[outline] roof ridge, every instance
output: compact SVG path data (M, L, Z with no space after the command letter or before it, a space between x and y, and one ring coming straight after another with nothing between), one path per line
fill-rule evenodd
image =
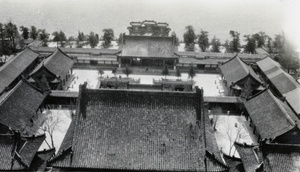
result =
M286 108L282 107L281 103L280 103L278 98L276 98L269 90L268 92L271 96L272 98L278 106L282 112L283 112L285 116L292 125L295 125L295 120L294 122L288 113L285 109Z
M71 57L64 52L63 52L61 48L57 47L57 50L62 53L62 54L66 56L72 60L73 60Z
M223 65L231 61L238 56L238 53L231 58L222 64Z
M247 66L248 66L238 55L238 53L236 56L238 60L241 64L244 69L247 73L247 75L246 76L250 74L251 76L250 71Z
M207 150L205 150L205 156L206 156L213 159L218 163L225 168L229 168L228 167L225 163L220 160L212 153Z
M248 97L247 99L246 97L246 101L247 101L258 96L270 88L267 87L266 88L259 92L253 95Z
M31 87L42 94L44 94L44 92L40 89L29 82L24 78L22 78L22 81L27 84L27 85Z

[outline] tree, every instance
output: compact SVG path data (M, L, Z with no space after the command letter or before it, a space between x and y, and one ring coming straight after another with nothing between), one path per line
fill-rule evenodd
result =
M265 34L265 32L261 32L263 31L259 32L255 34L253 35L255 36L253 36L256 41L256 47L260 48L264 46L267 38L268 38L268 35Z
M115 69L112 69L112 72L115 76L117 72L117 68L113 68Z
M45 29L41 29L39 34L39 38L42 42L42 46L47 47L48 46L49 36L50 34L46 32L46 30Z
M27 40L29 37L29 29L27 27L21 26L20 29L21 29L23 38Z
M245 50L243 50L247 53L251 53L253 54L255 53L256 45L256 39L254 35L244 35L245 41L246 41Z
M47 119L44 122L41 128L44 132L49 134L51 141L51 147L53 148L55 147L54 143L54 139L53 137L54 131L59 130L59 124L63 122L63 120L61 118L62 114L59 114L60 110L57 114L52 113L52 112L48 110L46 111L46 115Z
M102 75L104 74L104 70L103 72L102 68L99 67L98 69L98 73L102 79Z
M206 48L208 48L209 44L208 33L207 31L201 30L201 32L198 39L198 44L202 51L205 52Z
M0 56L3 54L4 55L8 54L8 49L5 43L5 37L6 37L5 33L5 29L3 24L1 22L0 24L0 33L1 43L1 47Z
M174 41L174 45L178 46L179 44L179 40L175 32L173 31L171 35Z
M193 79L196 75L196 73L194 69L193 65L190 65L188 73L189 79L190 77L192 81Z
M220 39L218 39L214 36L211 42L212 46L212 52L220 52L219 47L221 44L219 40Z
M266 45L268 49L268 53L273 53L272 39L271 37L267 36L267 45Z
M111 29L103 29L103 37L102 37L104 42L102 44L103 47L107 48L111 45L111 41L114 39L114 31Z
M166 76L169 75L169 72L167 64L166 66L165 64L162 71L162 75L164 75L165 77L166 80Z
M5 25L6 36L8 37L11 43L11 47L13 52L16 52L16 47L15 38L17 37L18 33L18 31L17 26L10 21L11 22L9 22L6 24Z
M229 52L231 48L230 49L230 44L228 40L226 39L223 45L225 48L227 53L228 52Z
M121 32L119 35L118 41L117 39L118 45L121 45L123 41L123 34Z
M230 41L230 51L233 52L239 52L240 44L240 40L239 35L241 34L236 31L230 30L230 32L229 32L232 38L232 41Z
M57 42L57 46L58 46L58 42L60 42L60 46L64 47L62 46L64 46L64 42L67 41L66 36L64 32L60 30L59 32L57 31L53 32L52 35L54 36L53 41L56 42Z
M90 44L91 48L92 48L96 47L99 42L99 38L97 38L97 36L93 33L95 32L91 32L89 36L88 35L88 40Z
M284 38L283 34L277 34L279 35L275 35L274 41L273 44L273 48L274 48L276 52L280 52L281 53L283 52L284 44Z
M177 68L176 71L176 75L178 78L179 80L181 76L181 72L179 68Z
M128 79L128 77L133 71L127 64L123 70L123 72L127 77Z
M192 47L194 46L194 42L196 39L197 38L194 30L193 26L189 25L187 26L186 27L186 31L183 36L185 45L187 47Z
M32 38L34 40L38 38L38 31L36 27L35 26L31 26L30 34L30 38Z
M78 31L78 38L77 36L78 40L79 41L81 42L86 40L86 38L83 32Z

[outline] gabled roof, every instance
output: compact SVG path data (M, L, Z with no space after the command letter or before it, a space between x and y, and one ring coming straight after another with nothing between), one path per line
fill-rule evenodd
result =
M122 50L120 56L141 57L158 57L169 58L173 58L176 46L173 45L173 38L171 37L158 37L150 36L152 37L146 36L133 36L125 35L124 38L124 42Z
M53 149L45 150L37 152L30 166L29 171L45 171L46 165L47 165L46 163L55 153L55 148L51 148Z
M5 89L5 88L9 86L15 79L21 75L24 70L38 58L39 54L33 51L29 48L27 48L11 59L6 63L2 66L0 68L0 95Z
M274 139L279 136L294 128L296 123L298 119L289 107L285 103L278 99L273 95L269 89L267 89L247 100L244 104L248 112L251 119L262 139L268 138Z
M36 136L30 137L16 137L18 136L11 134L13 135L0 135L0 170L21 170L28 169L35 155L45 138L45 135Z
M229 167L229 172L245 172L245 170L243 166L242 160L240 158L228 156L228 155L223 154L223 157L226 163Z
M32 75L33 75L43 67L47 69L55 75L60 77L61 79L65 77L68 72L72 67L74 63L74 61L67 55L63 52L62 51L61 49L57 48L57 50L43 61L43 62L40 63L31 74Z
M257 62L257 64L267 77L274 86L280 92L282 96L284 96L289 104L297 114L300 114L300 105L299 107L300 101L300 86L294 78L287 73L281 68L280 64L276 62L269 57Z
M243 144L242 144L235 142L234 145L240 156L243 163L243 166L245 170L245 172L255 172L259 167L261 163L258 154L259 153L254 150L254 146Z
M22 80L4 97L0 101L0 123L1 123L15 130L28 133L33 135L34 131L30 131L30 128L33 124L32 119L39 107L42 103L47 95L42 93L41 91L29 83L25 80Z
M71 126L64 141L63 141L59 156L50 161L53 167L62 167L87 169L88 168L99 169L122 170L143 170L166 171L204 171L206 163L208 170L216 170L225 171L226 167L215 161L215 157L210 154L206 155L204 143L202 138L203 134L196 122L197 113L195 107L200 105L198 93L192 93L184 92L182 93L138 91L126 90L97 90L87 89L81 86L76 114L74 121L74 128ZM72 138L68 135L73 133ZM207 159L205 164L204 156Z
M249 66L240 59L239 55L236 55L236 56L232 58L220 66L221 71L227 81L227 82L230 86L232 83L234 84L239 81L249 76L259 83L261 83L260 79L259 78L250 66Z
M300 146L298 145L275 144L274 144L264 144L266 143L262 144L262 151L264 163L264 171L281 172L283 171L288 172L292 172L299 171L300 169Z

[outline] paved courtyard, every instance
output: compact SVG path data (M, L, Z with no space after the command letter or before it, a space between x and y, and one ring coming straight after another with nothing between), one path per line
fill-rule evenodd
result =
M221 78L219 74L197 74L195 78L194 77L195 85L198 86L204 89L204 95L207 96L222 96L224 91L220 83L221 83ZM88 84L88 88L95 88L99 87L99 79L100 75L99 75L97 70L90 70L74 69L73 71L74 79L71 83L69 87L70 92L71 91L78 91L79 89L79 85L84 83L85 82L89 83ZM137 75L133 74L128 77L130 77L136 79L140 79L140 83L143 84L151 84L153 83L153 79L157 80L162 78L166 78L162 75ZM111 70L105 70L103 75L101 76L106 77L110 77L114 76ZM182 73L182 75L181 79L184 80L188 80L188 74L186 73ZM177 77L175 76L167 76L167 79L177 79ZM127 77L123 74L117 74L116 77Z

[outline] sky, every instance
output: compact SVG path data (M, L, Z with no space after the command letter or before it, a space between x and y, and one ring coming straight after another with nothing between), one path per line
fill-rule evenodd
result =
M0 0L0 22L4 23L11 20L19 26L23 25L27 27L34 25L51 33L55 31L62 30L69 36L76 36L79 30L87 34L92 31L101 35L104 28L112 28L115 32L115 37L124 32L128 33L127 28L132 21L155 20L159 22L168 22L172 33L174 30L181 40L187 24L194 26L196 33L200 33L201 29L208 31L211 39L214 35L223 42L227 39L230 39L229 30L235 30L241 33L241 36L247 34L252 34L263 31L272 37L284 31L285 35L300 47L300 4L299 0Z

